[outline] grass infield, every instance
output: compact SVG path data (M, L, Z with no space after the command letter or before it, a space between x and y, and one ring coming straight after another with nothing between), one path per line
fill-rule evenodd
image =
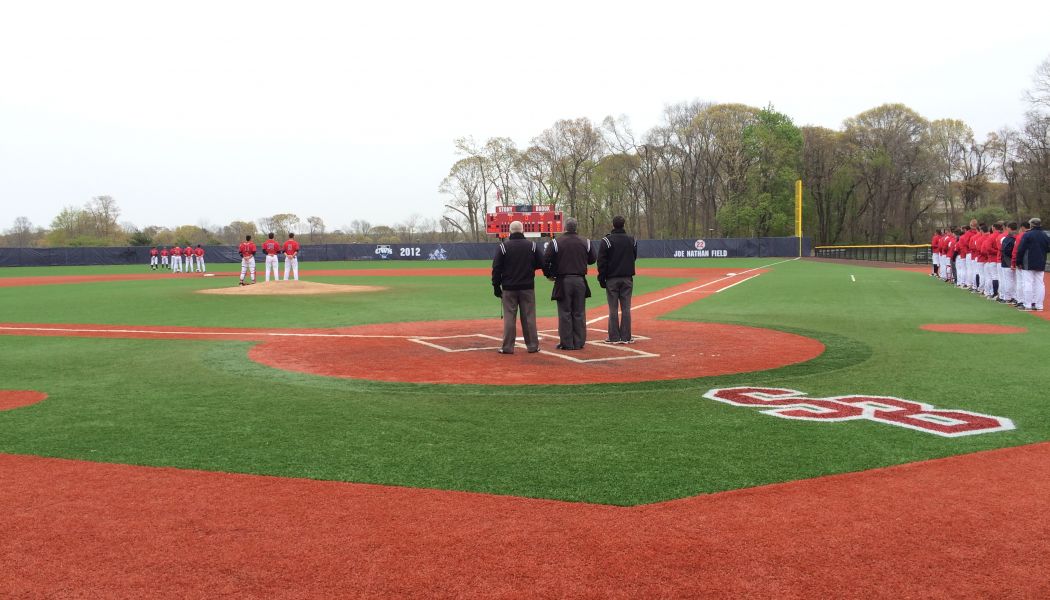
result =
M1 389L41 390L50 396L43 403L0 413L0 452L122 463L458 490L624 505L631 505L1049 440L1045 385L1037 380L1050 350L1050 323L953 289L917 272L796 261L774 265L767 273L663 317L766 327L814 337L827 345L825 354L806 363L751 374L649 383L564 386L449 386L383 383L312 376L272 369L248 360L248 342L0 336ZM498 304L485 277L309 277L310 268L487 267L487 262L405 263L303 263L302 278L324 282L385 286L387 291L366 294L287 297L223 297L192 293L199 288L236 284L231 277L193 277L0 288L1 322L298 328L441 319L492 318L493 335L499 335ZM1017 430L947 439L870 421L820 423L783 420L700 397L710 388L743 385L785 386L817 396L879 394L1010 418ZM926 323L985 323L1026 327L1027 333L1008 335L960 335L919 330ZM140 273L144 267L0 268L0 277ZM769 264L777 259L642 261L645 267L718 267L732 272ZM635 295L683 284L687 279L638 277ZM548 283L541 280L537 292L540 316L554 315ZM605 303L594 297L588 316L598 316ZM229 273L237 266L215 264L209 270Z

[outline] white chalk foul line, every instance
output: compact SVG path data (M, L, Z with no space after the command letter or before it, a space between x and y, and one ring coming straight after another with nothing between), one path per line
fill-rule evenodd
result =
M9 331L52 332L77 333L113 333L188 336L237 336L260 337L306 337L329 338L369 338L392 339L409 339L417 336L374 335L321 333L269 332L254 332L250 331L238 332L179 331L159 330L67 328L51 327L18 327L0 326L0 330Z
M796 257L790 259L779 261L732 274L725 278L712 281L696 286L692 288L662 297L643 304L632 307L632 311L646 307L681 295L695 292L710 285L723 282L728 278L737 277L741 275L785 263L800 260ZM711 293L717 293L753 278L758 275L753 275L729 286ZM608 319L608 315L604 315L587 321L588 326L596 322Z

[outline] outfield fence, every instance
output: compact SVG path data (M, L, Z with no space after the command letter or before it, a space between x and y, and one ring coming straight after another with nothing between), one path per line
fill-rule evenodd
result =
M299 257L304 261L407 260L421 261L432 260L492 260L496 250L496 240L476 243L342 244L302 244ZM682 258L793 257L810 253L811 243L810 238L777 237L773 238L721 238L665 240L638 240L638 254L640 258ZM150 248L137 246L122 247L5 248L0 248L0 267L29 266L63 266L148 264ZM236 246L205 246L207 263L235 263L240 261Z
M874 261L924 265L931 263L931 247L928 243L919 245L867 245L845 246L814 246L814 256L820 258Z

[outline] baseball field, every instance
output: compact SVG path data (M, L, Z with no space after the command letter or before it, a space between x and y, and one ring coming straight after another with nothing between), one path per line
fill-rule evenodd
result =
M640 260L634 295L635 345L605 345L604 294L591 277L588 345L582 352L559 351L549 281L536 280L541 353L497 354L502 327L485 262L303 263L299 281L238 286L235 265L209 265L213 276L151 272L145 267L0 268L0 597L771 597L1049 597L1050 567L1050 326L1045 313L1024 313L945 285L918 268L884 268L788 259Z

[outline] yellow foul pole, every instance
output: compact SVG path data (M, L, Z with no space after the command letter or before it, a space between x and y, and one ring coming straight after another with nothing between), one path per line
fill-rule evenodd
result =
M798 238L799 248L799 257L802 257L802 180L798 179L795 183L795 234Z

